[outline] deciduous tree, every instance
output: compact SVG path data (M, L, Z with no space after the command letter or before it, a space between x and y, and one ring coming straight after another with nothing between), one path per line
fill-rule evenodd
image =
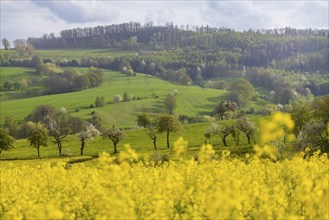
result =
M170 148L169 142L169 138L170 132L175 132L180 130L181 128L181 124L177 118L172 115L166 114L162 114L158 116L157 121L157 126L156 126L159 133L161 133L166 132L167 136L167 148Z
M44 122L45 119L49 117L53 117L55 115L56 111L54 106L50 105L40 105L36 107L31 114L28 115L25 119L26 121L39 122Z
M314 104L315 111L314 113L315 117L322 121L326 123L329 123L329 95L325 95L327 96L318 97L320 98L315 99Z
M5 50L9 50L10 48L10 41L9 43L8 39L4 38L2 40L2 44Z
M220 125L218 130L218 134L221 138L224 145L225 146L227 146L226 137L231 134L231 127L228 125Z
M157 147L157 143L156 145L157 137L157 133L158 133L156 129L154 127L150 127L149 129L148 136L153 140L153 144L156 151Z
M14 147L14 145L15 139L11 136L9 134L7 130L3 128L0 128L0 155L4 149L4 151L6 151Z
M126 101L130 101L133 97L131 93L130 95L129 93L125 91L123 97L123 101L128 102Z
M230 93L230 96L231 100L237 103L241 106L242 106L248 103L254 95L255 92L253 87L251 83L249 81L242 78L238 79L230 86L231 95Z
M142 114L138 114L137 117L137 126L140 126L146 128L146 127L150 127L152 122L152 120L149 114L143 113Z
M85 126L85 128L79 133L78 134L79 137L81 142L80 154L83 155L83 153L85 146L86 140L89 139L93 138L100 135L100 133L92 124L88 124L90 125Z
M105 98L102 96L103 97L97 96L95 102L95 106L98 107L103 107L105 104Z
M71 132L70 125L70 115L67 113L58 112L55 116L44 121L44 123L48 131L49 136L53 137L53 142L58 145L57 146L59 151L59 156L63 155L62 154L62 143L65 137Z
M18 124L17 122L12 115L7 115L6 117L5 115L3 127L8 131L10 135L15 136L16 133L18 128Z
M233 124L231 127L231 135L237 147L238 145L239 147L240 137L240 131L237 127L237 126Z
M329 153L329 147L328 132L326 124L322 121L323 122L310 122L304 125L301 131L297 136L296 145L299 150L303 150L307 147L310 147L315 150L321 150L321 152L325 153Z
M37 123L29 122L28 124L30 131L28 138L27 138L30 144L30 146L36 148L38 153L38 157L40 157L40 147L43 146L47 146L48 137L47 133L47 129L40 123L39 122Z
M224 118L225 113L229 111L233 112L238 109L238 106L236 102L231 101L227 100L222 100L224 101L219 101L214 110L214 114L219 116L219 117L222 121Z
M35 50L34 46L29 43L28 43L23 39L16 39L14 42L15 50L17 50L20 54L22 56L29 56L33 54Z
M102 134L103 138L109 138L112 142L114 146L114 153L117 153L117 145L121 139L122 140L126 135L125 132L124 132L120 129L114 126L111 128L106 128L103 132Z
M312 119L313 115L313 108L310 102L297 102L292 105L292 107L291 116L295 123L294 132L295 135L297 136L301 131L304 125L306 124Z
M240 118L239 118L236 123L236 127L246 135L248 142L249 146L251 143L251 141L256 142L255 137L256 128L253 122L252 122L247 118L249 117L244 116Z
M122 100L122 98L120 94L118 94L114 96L113 101L116 102L121 102Z
M174 110L177 106L176 101L176 97L174 95L170 94L169 94L165 97L164 101L164 105L166 110L168 114L172 115L174 111Z
M205 142L206 145L208 140L208 144L210 144L211 138L212 137L215 135L217 135L219 132L219 128L218 124L213 123L209 126L208 126L204 133L205 139L206 137Z

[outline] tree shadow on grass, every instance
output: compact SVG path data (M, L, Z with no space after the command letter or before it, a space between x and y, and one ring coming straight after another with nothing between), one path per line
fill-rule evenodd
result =
M161 101L157 101L150 106L146 106L138 108L136 108L136 111L140 113L156 113L163 112L164 110L163 103Z

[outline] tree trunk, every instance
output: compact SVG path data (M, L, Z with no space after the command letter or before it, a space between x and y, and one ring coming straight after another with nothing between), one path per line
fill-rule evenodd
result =
M37 147L38 157L39 159L40 155L40 147Z
M58 141L57 143L59 152L59 156L62 156L62 145L61 141Z
M85 141L83 140L81 140L81 143L80 154L83 155L84 145L85 147Z
M113 143L114 145L114 153L117 153L117 143Z
M250 136L248 135L246 135L248 140L248 144L250 145L251 143Z
M239 146L239 139L237 139L235 140L236 146Z
M167 130L167 148L170 148L169 143L169 130Z
M224 136L223 138L222 136L222 141L225 147L226 146L227 146L226 140L226 136Z
M155 150L157 149L156 142L157 137L155 137L154 139L153 137L153 142Z

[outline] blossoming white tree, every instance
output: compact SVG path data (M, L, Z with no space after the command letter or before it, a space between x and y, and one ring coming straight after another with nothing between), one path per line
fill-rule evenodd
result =
M83 152L85 145L87 139L91 139L95 137L100 135L100 132L93 126L95 125L89 124L79 133L78 134L79 137L81 142L80 154L83 155Z

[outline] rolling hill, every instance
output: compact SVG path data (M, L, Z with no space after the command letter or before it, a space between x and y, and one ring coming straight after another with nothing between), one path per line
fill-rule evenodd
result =
M0 120L2 124L5 115L13 115L16 120L21 120L33 110L37 106L43 104L48 104L53 105L57 108L65 107L72 115L79 116L83 118L89 118L92 111L95 111L100 114L105 125L110 125L114 124L123 127L136 127L136 114L143 112L154 114L164 112L163 101L164 97L175 89L178 91L177 100L177 108L174 112L178 115L182 114L190 116L209 114L220 97L226 95L226 91L213 89L204 89L194 86L186 86L178 85L144 74L138 74L134 77L129 77L114 71L104 70L104 75L103 84L96 88L70 93L51 95L47 95L29 98L6 100L1 102L1 113ZM123 95L125 91L135 96L134 100L127 102L113 103L113 97L117 94ZM104 96L107 103L104 107L94 108L90 108L90 105L94 103L97 96ZM18 72L12 72L15 78ZM27 71L24 67L21 71Z

